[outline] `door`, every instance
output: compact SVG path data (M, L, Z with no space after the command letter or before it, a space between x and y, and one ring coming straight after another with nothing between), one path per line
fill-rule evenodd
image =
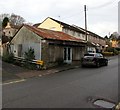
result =
M67 63L71 63L72 61L72 48L68 47L65 47L64 50L64 62Z

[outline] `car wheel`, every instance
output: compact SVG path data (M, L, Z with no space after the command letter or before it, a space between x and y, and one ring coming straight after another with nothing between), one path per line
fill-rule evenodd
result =
M98 61L96 64L96 67L100 67L100 63Z

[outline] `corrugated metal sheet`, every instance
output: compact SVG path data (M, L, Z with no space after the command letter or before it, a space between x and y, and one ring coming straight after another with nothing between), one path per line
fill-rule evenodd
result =
M71 41L80 42L84 42L84 41L78 38L73 37L67 34L62 32L49 30L40 28L32 27L34 26L25 25L23 25L27 28L41 37L42 37L46 39L60 40L65 41Z

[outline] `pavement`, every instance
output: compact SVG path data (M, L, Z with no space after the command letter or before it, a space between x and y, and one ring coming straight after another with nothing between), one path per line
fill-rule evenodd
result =
M21 80L35 77L40 77L51 74L58 73L64 71L70 70L71 69L80 68L81 66L80 62L79 64L67 64L61 65L51 68L44 70L29 70L22 67L17 66L12 64L7 64L9 63L2 62L2 75L3 75L2 79L3 83L8 83L8 82ZM110 60L115 58L118 56L114 56L112 57L106 57Z
M63 65L61 66L57 67L59 66L55 67L45 70L33 70L26 72L21 73L19 74L15 74L22 79L26 79L34 77L38 77L39 76L40 77L51 74L60 72L72 69L77 68L81 67L79 66L81 65Z
M56 73L72 69L81 67L80 63L78 64L74 64L70 65L72 64L67 64L61 65L54 67L44 70L29 70L22 67L17 66L12 64L9 64L5 62L2 62L2 79L3 83L7 83L13 81L17 82L15 81L31 78L40 76L38 77L41 77L47 75Z

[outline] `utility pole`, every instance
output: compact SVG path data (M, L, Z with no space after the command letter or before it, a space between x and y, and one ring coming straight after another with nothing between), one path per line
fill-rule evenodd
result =
M88 41L87 34L87 18L86 9L86 5L84 5L85 17L85 35L86 41Z

